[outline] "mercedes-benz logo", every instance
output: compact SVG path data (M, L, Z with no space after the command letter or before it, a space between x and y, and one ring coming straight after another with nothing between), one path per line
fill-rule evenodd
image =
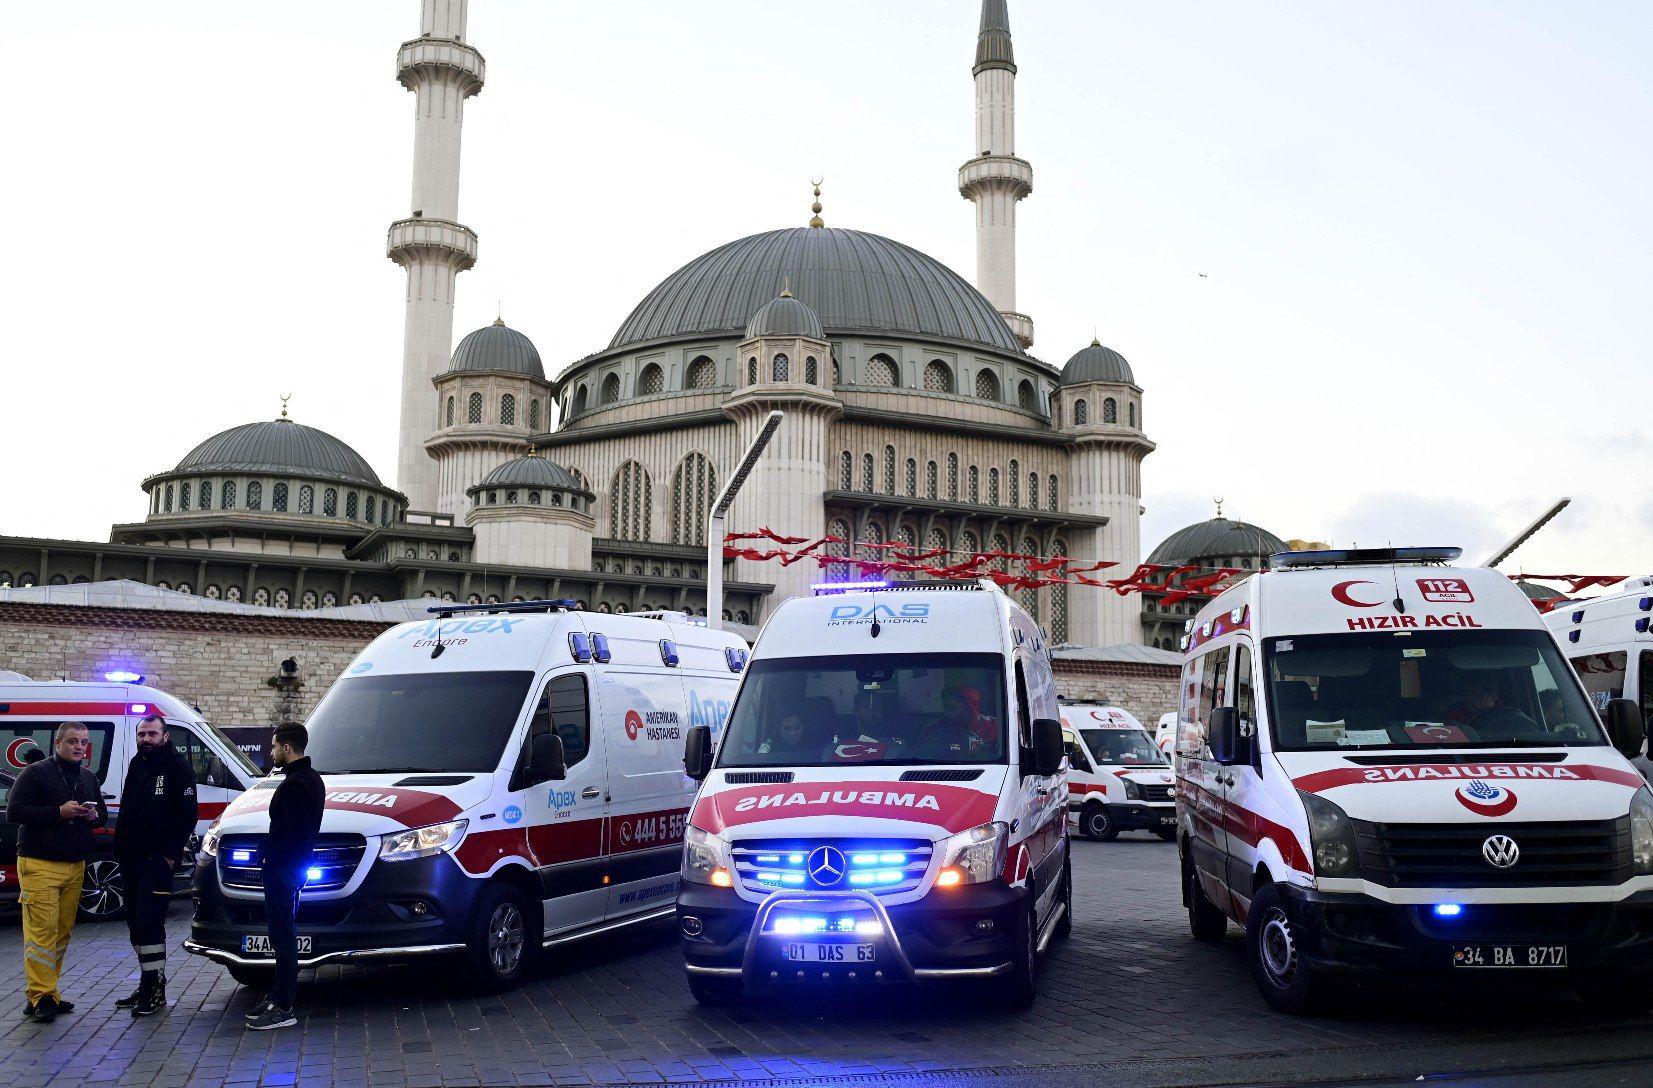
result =
M1518 862L1520 854L1519 846L1510 836L1498 834L1489 837L1483 842L1481 851L1488 864L1498 869L1509 869Z
M839 849L829 846L822 846L812 851L807 857L807 870L814 883L823 887L829 887L838 883L842 879L846 866L845 856Z

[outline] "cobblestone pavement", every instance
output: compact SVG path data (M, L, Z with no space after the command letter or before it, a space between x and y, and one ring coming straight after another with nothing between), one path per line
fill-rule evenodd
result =
M1653 1056L1653 1018L1605 1019L1564 995L1524 992L1397 991L1359 994L1332 1016L1300 1020L1272 1013L1261 1003L1247 975L1237 930L1222 947L1198 946L1188 937L1176 890L1174 846L1129 834L1113 844L1075 842L1076 918L1071 940L1052 948L1036 1007L1020 1014L984 1009L968 994L896 987L846 996L765 999L735 1009L701 1010L688 994L669 925L560 953L518 991L476 998L459 989L443 965L325 970L301 983L301 1026L281 1033L244 1033L240 1019L254 998L214 964L172 952L170 1014L137 1021L112 1006L136 978L122 924L80 926L69 953L65 992L81 1008L46 1028L22 1020L20 931L15 920L0 922L0 1088L111 1082L127 1085L441 1085L582 1084L739 1081L1085 1085L1280 1083L1397 1075ZM168 924L174 950L187 932L187 902L177 902Z

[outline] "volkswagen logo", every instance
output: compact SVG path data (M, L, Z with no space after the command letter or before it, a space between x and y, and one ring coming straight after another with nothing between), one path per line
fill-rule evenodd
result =
M1498 834L1489 837L1483 842L1481 851L1488 864L1498 869L1510 869L1519 861L1520 851L1518 844L1507 835Z
M842 880L846 867L845 855L839 849L829 846L822 846L812 851L807 857L807 872L814 883L819 886L828 887L835 885Z

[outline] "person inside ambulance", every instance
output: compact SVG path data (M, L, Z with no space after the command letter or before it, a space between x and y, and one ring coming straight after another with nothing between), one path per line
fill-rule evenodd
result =
M810 725L803 713L789 712L780 719L771 735L762 741L757 750L758 754L783 756L800 761L819 761L830 747L830 741L823 736L819 727Z
M1487 682L1474 678L1472 674L1461 674L1457 682L1456 699L1448 708L1445 715L1446 722L1459 725L1469 725L1478 715L1499 705L1499 699L1496 689Z
M834 750L835 760L841 762L856 762L881 758L890 751L904 746L897 715L899 698L895 691L881 687L876 682L857 691L855 701L855 722L848 737L839 737Z
M912 753L925 758L971 760L997 757L999 726L997 720L981 712L982 694L976 687L955 684L943 690L940 697L942 713L925 726L912 746ZM984 756L982 750L991 748L991 754Z

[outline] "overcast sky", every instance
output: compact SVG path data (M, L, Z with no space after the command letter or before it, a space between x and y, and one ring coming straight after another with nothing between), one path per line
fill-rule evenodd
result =
M1288 536L1356 543L1461 543L1477 561L1563 494L1575 503L1504 570L1647 573L1653 315L1653 4L1116 3L1010 0L1017 62L1018 152L1034 165L1035 191L1019 208L1019 304L1037 323L1035 355L1059 365L1093 334L1128 357L1145 392L1144 424L1159 448L1144 464L1144 550L1224 497L1227 512ZM384 228L409 210L413 98L394 81L395 48L418 33L417 2L81 3L19 5L6 19L13 90L0 108L9 151L0 179L11 258L0 265L0 361L5 379L0 533L96 540L145 511L138 483L219 429L277 415L279 393L293 392L293 417L343 437L389 478L394 473L404 274L384 257ZM472 0L469 38L488 58L487 87L467 104L460 218L480 233L480 262L460 278L456 337L502 313L535 340L552 371L602 346L648 288L693 256L736 237L808 220L808 177L824 173L826 222L890 235L974 277L972 210L956 193L956 168L971 152L975 0L832 0L828 3Z

